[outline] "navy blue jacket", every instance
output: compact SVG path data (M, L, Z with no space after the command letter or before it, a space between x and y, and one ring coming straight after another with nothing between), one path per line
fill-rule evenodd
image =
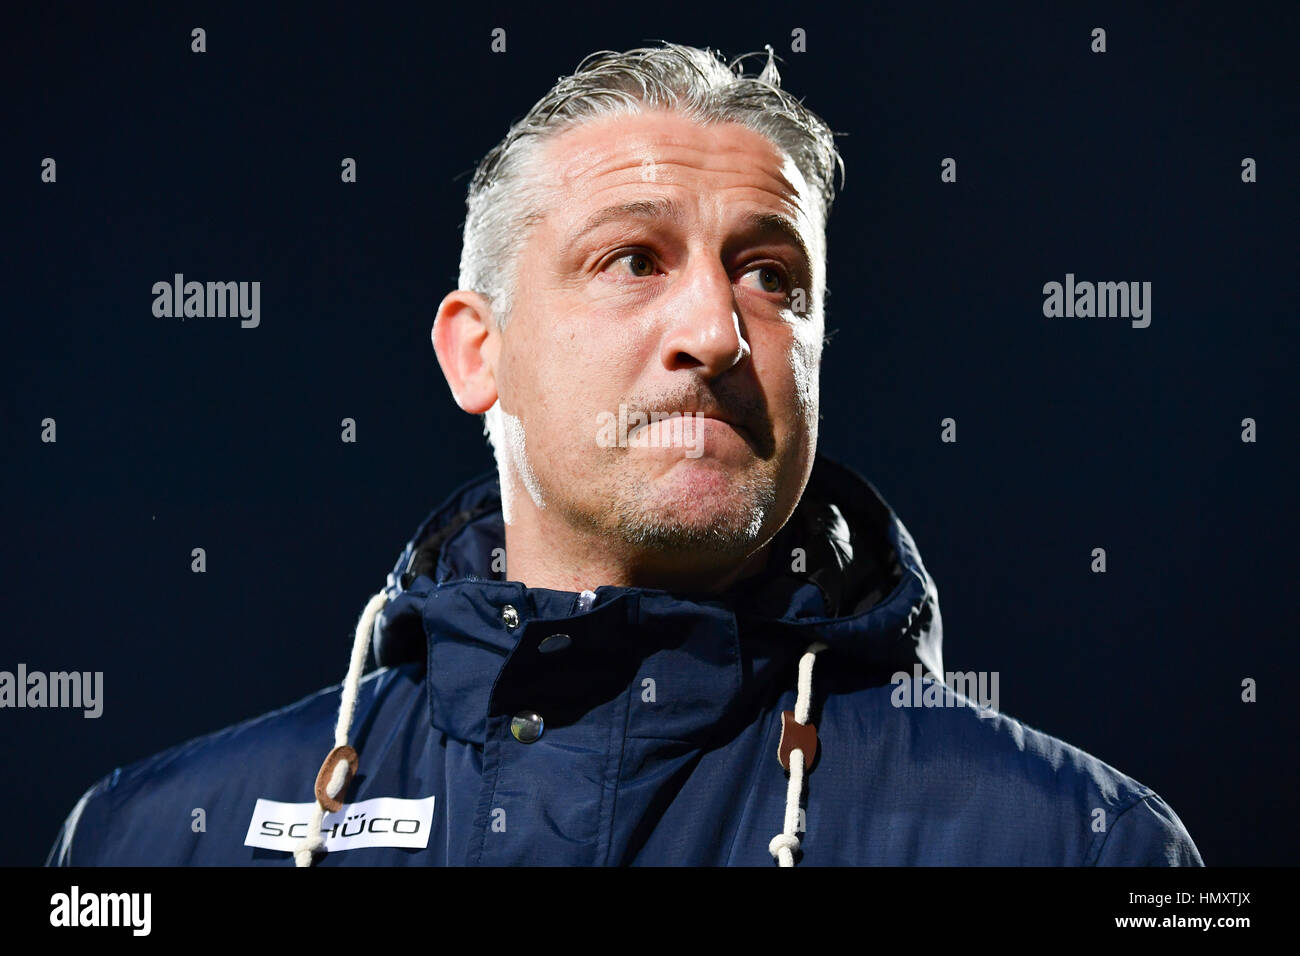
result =
M594 596L525 587L491 571L505 540L495 476L465 485L421 525L387 578L388 601L373 629L377 668L362 678L350 740L361 756L341 813L324 818L333 844L315 865L775 865L769 843L783 828L788 775L777 760L782 711L795 709L797 660L814 640L825 643L813 670L811 715L820 746L804 786L797 865L1204 865L1175 811L1151 790L1091 755L917 673L943 674L938 593L907 530L867 481L820 456L800 506L773 543L767 569L718 596L599 586ZM289 848L266 845L301 835L321 761L332 746L340 689L336 684L276 712L204 736L108 774L87 791L68 817L47 862L61 865L295 865ZM303 805L291 813L258 800Z

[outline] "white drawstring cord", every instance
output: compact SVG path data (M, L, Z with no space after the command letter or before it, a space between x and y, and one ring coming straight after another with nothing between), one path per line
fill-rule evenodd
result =
M324 787L325 794L332 801L342 792L353 770L348 752L355 761L355 751L348 750L340 754L340 748L346 748L367 653L376 618L387 602L387 590L381 590L369 599L360 617L355 634L349 668L344 682L334 737L334 749L326 759L327 767L332 760L336 762ZM313 861L313 854L324 850L324 840L321 834L325 809L319 791L306 837L300 842L294 852L296 867L310 867Z
M794 853L800 846L798 831L798 818L805 774L805 754L802 746L794 746L789 753L789 781L787 791L783 831L775 836L769 843L769 851L773 857L777 858L781 867L794 867ZM807 725L811 707L811 694L812 676L816 655L827 647L825 643L813 642L801 658L799 664L796 705L793 720L800 725ZM784 714L782 739L785 735ZM782 748L778 745L778 761ZM812 736L815 743L815 728Z

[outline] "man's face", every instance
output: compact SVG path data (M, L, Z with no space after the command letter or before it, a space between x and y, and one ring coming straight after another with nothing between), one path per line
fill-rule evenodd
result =
M506 460L514 463L534 505L578 531L597 534L623 550L684 560L699 552L749 556L785 523L800 498L810 472L817 436L819 363L822 338L823 233L814 196L793 162L762 136L737 124L702 126L669 111L589 121L547 142L534 169L544 189L544 217L532 228L518 258L514 310L501 337L496 373ZM649 419L675 412L698 414L637 428L639 411Z

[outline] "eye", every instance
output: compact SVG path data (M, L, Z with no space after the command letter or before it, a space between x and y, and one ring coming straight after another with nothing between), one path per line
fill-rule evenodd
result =
M638 277L648 277L655 274L655 265L651 257L643 253L634 253L623 254L610 262L610 266L626 262L631 275Z
M754 267L746 272L746 276L752 275L757 278L758 288L762 291L770 293L779 293L787 291L788 285L784 271L775 265L767 264Z

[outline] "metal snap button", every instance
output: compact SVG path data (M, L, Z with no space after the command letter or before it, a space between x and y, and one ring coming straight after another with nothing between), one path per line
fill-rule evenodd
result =
M521 743L528 744L535 742L542 735L544 728L543 718L535 712L521 711L512 718L510 726L512 735Z
M538 649L540 653L550 653L563 650L569 647L572 642L569 635L561 633L557 633L547 637L540 642Z
M502 618L506 628L513 629L519 626L519 615L515 607L511 605L505 605L502 609Z

